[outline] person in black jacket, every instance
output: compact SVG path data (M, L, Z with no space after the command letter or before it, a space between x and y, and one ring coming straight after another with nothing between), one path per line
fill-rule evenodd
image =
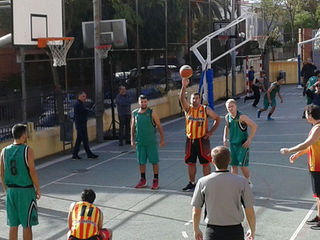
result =
M310 77L314 76L314 74L317 68L312 62L312 59L310 58L308 58L306 63L303 66L301 71L301 75L303 78L303 85L304 87L303 92L303 96L305 96L307 88L307 83Z
M84 106L84 102L86 101L86 93L81 91L78 95L78 99L74 106L74 120L77 133L77 137L76 142L75 144L72 158L76 160L77 159L81 159L78 155L79 150L81 142L83 142L83 145L88 157L94 159L98 157L98 155L93 154L90 149L89 146L88 142L87 125L87 117L89 111L91 111Z

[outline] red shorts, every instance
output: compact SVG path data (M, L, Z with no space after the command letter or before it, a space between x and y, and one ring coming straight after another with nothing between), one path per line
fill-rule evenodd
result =
M99 230L98 235L90 237L91 238L85 239L79 239L75 237L71 236L69 236L68 240L109 240L110 236L110 231L108 229L104 228L104 229Z
M210 164L211 160L211 154L210 143L209 139L199 138L201 139L191 139L187 138L186 140L185 151L185 163L188 165L192 165L196 164L196 163L197 156L201 165L205 165Z

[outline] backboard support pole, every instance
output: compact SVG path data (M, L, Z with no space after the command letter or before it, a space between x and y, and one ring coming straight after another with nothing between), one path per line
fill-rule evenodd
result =
M26 86L26 82L25 65L25 56L24 47L20 47L20 51L21 65L21 80L22 98L22 120L25 124L27 121L27 114L26 101L27 97Z
M94 49L95 71L95 91L96 113L96 138L99 143L103 142L103 114L104 110L103 101L104 100L103 93L102 69L102 60L99 56L98 52ZM93 0L93 5L94 27L94 46L99 46L100 44L100 35L101 31L100 31L101 9L101 0Z

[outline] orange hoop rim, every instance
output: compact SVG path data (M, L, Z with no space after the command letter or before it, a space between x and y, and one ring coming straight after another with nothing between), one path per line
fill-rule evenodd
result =
M66 40L73 41L74 39L74 37L59 37L59 38L54 37L52 38L38 38L38 47L41 48L45 48L47 46L47 42L52 41L62 41Z
M113 46L109 44L110 45L101 45L94 47L97 49L109 49Z

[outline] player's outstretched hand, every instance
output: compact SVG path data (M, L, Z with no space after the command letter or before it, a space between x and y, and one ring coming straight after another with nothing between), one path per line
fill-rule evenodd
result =
M289 148L281 148L280 151L281 154L286 154L290 153Z
M187 78L182 78L182 85L183 87L187 87L189 84L189 79Z
M295 152L295 154L292 154L289 159L290 163L292 163L293 165L294 161L298 158L298 156Z

